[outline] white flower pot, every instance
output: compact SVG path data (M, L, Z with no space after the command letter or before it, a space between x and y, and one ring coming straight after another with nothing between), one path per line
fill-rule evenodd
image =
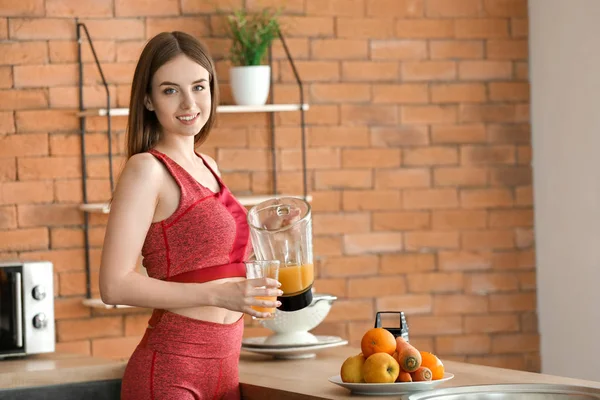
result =
M230 70L230 83L233 97L237 105L265 105L269 94L271 68L267 65L261 65L259 66L244 66L232 67Z

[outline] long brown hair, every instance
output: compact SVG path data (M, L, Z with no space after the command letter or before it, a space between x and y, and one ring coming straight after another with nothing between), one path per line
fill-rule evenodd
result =
M215 121L216 110L218 103L218 85L213 61L206 46L190 35L183 32L176 31L161 33L152 38L143 49L135 70L131 92L127 132L127 153L128 158L136 154L148 151L155 145L159 138L160 132L160 125L155 113L146 109L144 104L145 96L151 94L151 82L154 75L160 67L181 54L186 56L206 69L209 74L209 84L211 96L211 113L206 123L194 137L194 141L196 145L205 141Z

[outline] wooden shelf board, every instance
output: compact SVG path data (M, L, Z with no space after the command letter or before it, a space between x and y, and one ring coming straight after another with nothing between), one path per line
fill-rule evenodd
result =
M81 204L79 208L84 212L108 214L110 210L110 206L108 202L104 203L93 203Z
M295 197L302 198L302 195L286 195L284 194L276 195L272 194L268 195L242 196L236 197L241 204L245 206L253 206L258 204L264 201L271 199L275 197ZM312 196L307 194L307 201L312 203Z
M276 197L295 197L302 198L302 195L256 195L254 196L236 196L239 202L244 206L253 206L262 202L270 199ZM110 205L107 203L89 203L85 204L81 204L79 208L84 212L108 214L110 211ZM307 199L308 202L312 202L312 196L308 194Z
M124 305L110 305L106 304L99 298L91 298L87 299L83 299L83 305L87 307L93 308L108 309L129 308L133 308L135 307Z
M223 105L217 106L217 112L222 113L242 113L265 112L287 112L303 110L308 110L310 105L306 104L267 104L260 106ZM100 109L90 109L82 112L78 112L77 115L81 117L86 116L107 116L107 108L102 108ZM110 116L125 116L129 115L129 108L110 108Z

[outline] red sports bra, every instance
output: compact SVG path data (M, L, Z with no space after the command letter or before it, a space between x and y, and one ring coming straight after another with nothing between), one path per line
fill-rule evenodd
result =
M246 218L246 209L238 202L220 179L201 156L197 154L219 182L220 192L215 193L202 185L183 168L165 154L151 148L149 152L164 164L180 188L180 199L178 207L173 214L163 221L152 223L148 231L142 249L142 263L150 277L174 282L205 282L223 278L246 276L244 263L250 254L249 229Z

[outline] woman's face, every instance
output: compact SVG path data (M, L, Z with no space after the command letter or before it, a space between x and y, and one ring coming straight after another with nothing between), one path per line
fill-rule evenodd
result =
M146 97L145 105L149 110L154 111L161 126L163 134L171 134L185 136L192 136L197 135L209 118L211 110L211 96L209 82L209 72L203 67L184 55L180 55L159 68L153 76L151 84L151 95Z

